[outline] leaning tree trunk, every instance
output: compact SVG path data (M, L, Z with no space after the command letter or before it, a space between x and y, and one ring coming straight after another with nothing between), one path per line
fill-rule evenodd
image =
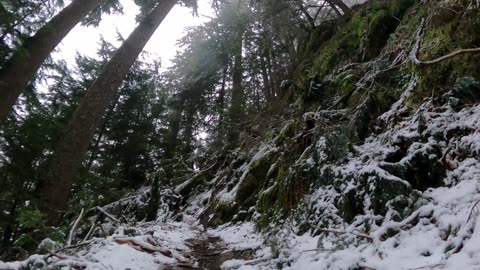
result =
M62 137L56 147L48 168L46 179L41 184L38 190L41 208L48 214L48 220L51 225L58 225L61 221L61 214L65 210L74 180L75 175L80 167L96 129L101 125L103 116L128 71L146 44L160 24L178 0L161 0L140 23L128 38L116 52L86 93L65 129Z
M19 96L24 90L29 82L34 76L43 63L55 48L80 20L84 18L86 15L103 1L95 0L74 0L71 4L66 7L41 28L35 35L25 41L25 43L15 52L13 56L0 71L0 124L4 121Z

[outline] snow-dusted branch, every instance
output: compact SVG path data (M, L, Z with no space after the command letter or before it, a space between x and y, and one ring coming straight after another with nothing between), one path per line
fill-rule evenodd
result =
M80 213L78 217L72 227L70 231L69 236L67 243L68 246L70 246L72 242L73 236L77 228L79 223L82 218L84 213L84 209L82 208Z
M332 233L337 234L349 234L353 235L357 237L366 239L370 241L372 241L374 240L372 236L363 233L349 232L341 230L332 229L324 228L319 228L318 230L322 232Z
M105 210L98 206L95 208L102 213L107 217L113 221L117 223L121 223L121 222L110 214L105 211Z
M446 60L454 57L458 55L473 53L480 53L480 48L459 49L446 55L440 57L433 60L423 61L419 59L419 54L421 49L421 45L423 41L425 30L426 20L423 18L416 36L416 42L414 48L411 53L410 56L412 60L416 65L423 66L435 64Z

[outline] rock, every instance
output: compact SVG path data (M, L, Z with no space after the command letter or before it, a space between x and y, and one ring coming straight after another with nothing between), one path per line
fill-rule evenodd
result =
M293 86L293 81L291 80L283 80L280 84L280 88L284 90L288 89L292 84Z
M451 7L436 7L432 12L429 19L430 24L434 27L446 24L452 21L460 12L462 8L461 6L453 6Z
M60 248L60 244L58 242L54 241L49 238L45 238L47 239L42 240L38 246L36 252L36 253L41 254L47 254L51 251Z
M470 77L463 77L457 79L454 85L451 90L444 95L444 97L451 107L455 109L459 109L466 103L472 103L480 101L480 82L475 79L476 78Z

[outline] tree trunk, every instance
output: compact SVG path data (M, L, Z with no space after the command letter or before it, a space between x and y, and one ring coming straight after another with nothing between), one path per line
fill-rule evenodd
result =
M166 145L165 148L165 159L173 159L175 155L177 149L178 143L178 135L180 130L180 126L183 112L185 107L185 96L184 98L185 93L180 93L178 98L179 98L178 102L173 109L173 111L170 115L169 118L168 131L165 138Z
M96 129L101 125L103 115L114 97L116 92L130 68L154 32L178 0L163 0L145 17L118 50L88 90L74 113L61 138L50 161L46 178L41 184L38 191L41 207L48 215L49 224L56 225L60 224L62 213L66 208L75 175L80 167Z
M99 146L101 141L107 130L107 126L110 121L110 120L119 101L121 94L120 92L115 98L115 102L111 105L106 114L100 129L99 130L97 136L93 145L91 149L91 153L87 163L87 169L89 169L92 167L93 163L97 157L97 153L99 150Z
M43 63L55 48L80 20L84 18L89 12L103 1L93 0L74 0L71 4L66 7L39 30L35 35L30 38L15 52L13 56L0 71L0 125L4 121L19 96L25 89Z
M263 55L260 55L260 64L261 72L263 80L263 88L267 102L268 103L270 103L272 100L272 95L270 82L267 71L265 58L264 57Z
M242 111L243 98L242 79L243 76L242 59L243 31L238 31L236 41L234 55L234 60L232 72L232 93L231 104L229 112L230 123L232 127L229 131L228 141L231 146L235 146L238 142L239 136L239 129Z
M222 122L223 118L225 103L225 93L228 71L228 64L225 64L222 75L222 80L221 87L219 92L219 96L217 100L218 111L219 115L219 118Z
M275 98L277 95L278 94L276 90L276 83L272 68L272 60L268 51L265 55L266 60L268 77L270 78L270 91L272 99L276 99Z

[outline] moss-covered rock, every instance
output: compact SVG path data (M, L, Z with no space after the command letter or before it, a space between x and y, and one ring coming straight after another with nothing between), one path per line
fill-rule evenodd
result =
M238 211L238 206L235 202L225 201L215 201L210 207L210 211L214 215L208 220L208 224L212 226L216 226L230 222L234 216Z
M243 209L247 209L255 205L258 197L258 193L260 189L264 187L267 175L269 171L271 166L275 163L276 155L276 151L269 151L264 155L260 158L251 162L248 167L248 171L246 171L240 180L241 181L235 196L235 200Z

